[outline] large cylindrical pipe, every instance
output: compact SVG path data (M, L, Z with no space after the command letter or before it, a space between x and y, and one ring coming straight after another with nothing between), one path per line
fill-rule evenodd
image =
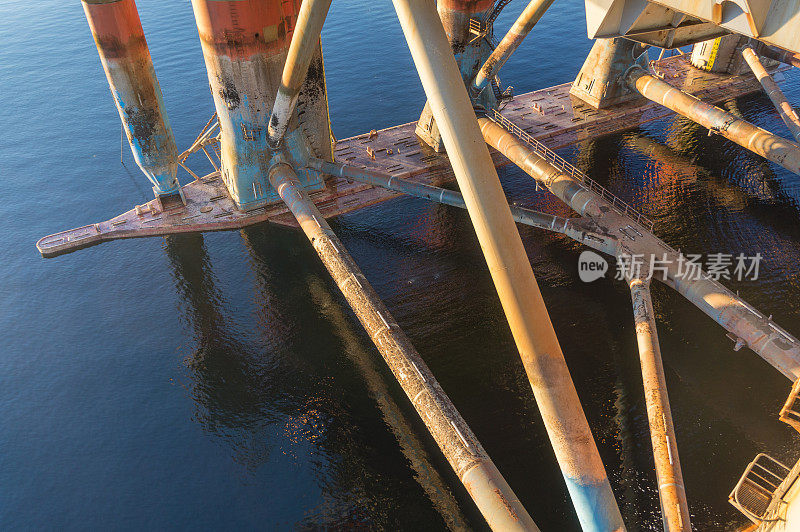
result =
M800 143L800 118L777 84L763 66L756 53L749 47L745 47L742 51L743 57L761 84L765 92L772 102L784 122L794 138Z
M504 194L492 160L477 124L467 91L454 58L447 50L449 44L432 2L428 0L393 0L394 5L433 114L439 129L507 318L580 521L585 530L618 530L624 528L622 519L538 286Z
M282 74L280 86L273 106L268 128L269 142L274 147L280 143L288 127L296 106L298 97L309 68L313 56L319 43L321 33L324 22L331 4L331 0L304 0L301 7Z
M671 282L676 290L702 311L730 332L737 340L751 349L793 382L800 378L800 343L779 327L768 317L761 314L720 283L705 275L698 279L678 275L677 258L669 265Z
M497 74L501 68L518 47L555 0L532 0L515 22L483 65L471 85L470 89L472 96L477 96Z
M82 4L94 37L103 67L106 75L135 160L152 184L157 195L167 195L179 192L177 176L177 147L166 113L159 84L157 80L149 50L134 0L83 0Z
M488 456L482 446L409 341L324 218L301 186L292 167L280 162L269 171L270 182L292 213L361 323L371 338L451 466L468 491L490 526L495 530L538 530L532 519Z
M289 35L294 26L296 2L283 2L279 0L192 0L193 7L203 51L210 84L221 129L221 147L223 178L232 197L240 208L264 202L268 189L267 174L271 157L267 139L268 118L277 92L289 44Z
M601 205L597 196L588 190L573 177L563 172L540 156L530 147L513 134L492 120L484 117L478 120L479 126L485 142L497 150L578 213L591 218L599 216L601 212Z
M759 51L762 56L774 60L796 67L800 67L800 54L795 53L772 47L766 46L762 46Z
M646 98L665 106L675 112L692 120L714 132L775 163L795 173L800 174L800 145L773 134L714 106L700 100L647 73L643 68L635 66L626 74L626 80L629 86L640 93Z
M644 388L645 399L657 478L664 530L670 532L692 531L690 517L682 475L676 439L665 379L648 279L634 278L629 281Z
M342 177L350 180L368 184L430 201L466 209L466 204L460 192L413 181L383 173L350 165L312 158L305 163L310 167L326 174ZM575 240L586 244L598 250L612 255L616 253L615 241L597 233L590 221L572 218L566 218L516 206L510 206L510 211L515 222L534 227L563 234Z

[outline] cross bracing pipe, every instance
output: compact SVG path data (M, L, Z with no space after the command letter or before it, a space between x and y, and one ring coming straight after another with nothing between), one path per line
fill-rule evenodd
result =
M486 453L482 446L409 341L345 248L301 186L294 171L288 164L279 163L270 169L269 180L296 219L322 261L413 405L444 455L490 526L495 530L538 530L536 525Z
M134 0L83 0L82 5L91 29L108 82L136 163L151 183L156 196L179 193L180 187L177 179L178 153L173 133L167 117L159 84L156 77L148 46Z
M770 59L789 65L796 67L800 67L800 54L798 54L774 47L764 46L758 51L761 55Z
M677 444L668 396L649 285L650 280L635 277L629 280L644 389L645 399L657 478L664 530L670 532L692 531L679 458Z
M586 195L576 202L575 186L580 186L574 178L565 174L560 175L535 150L513 134L489 119L481 118L479 122L487 143L492 146L575 210L586 201L594 207L583 212L584 216L596 222L596 230L605 229L604 237L616 243L616 250L610 254L617 256L623 251L620 247L623 230L631 235L635 227L635 240L625 240L627 252L667 260L667 274L657 273L654 277L674 289L734 336L738 346L745 345L793 382L800 378L800 341L773 322L770 316L765 316L705 272L698 276L679 275L681 254L656 237L652 232L625 215L616 213L613 205L594 191L584 188ZM610 241L602 247L592 246L602 251L614 246ZM557 187L552 185L560 181L568 182Z
M745 47L742 51L743 57L761 84L765 92L770 99L789 130L796 141L800 142L800 118L777 84L763 66L753 49L749 47Z
M564 172L537 154L521 139L494 121L482 116L478 121L482 135L486 142L501 153L574 210L583 216L596 217L602 214L601 210L602 202L598 201L598 197L570 175Z
M405 194L439 203L466 209L466 205L462 195L458 192L431 185L411 181L380 172L364 169L350 165L313 158L305 162L309 167L330 175L338 176ZM514 220L527 225L564 233L562 229L571 225L569 219L545 213L517 207L510 207Z
M794 142L784 139L686 93L651 75L643 68L634 65L626 74L625 79L630 88L638 92L648 99L658 103L757 154L795 173L800 174L800 146Z
M306 163L309 167L324 173L375 186L438 203L466 209L466 205L460 192L413 181L376 171L337 162L330 162L311 157ZM616 241L600 233L596 224L587 218L567 218L516 206L510 206L512 217L518 223L566 235L576 241L587 245L595 249L612 255L616 253Z
M622 530L624 525L595 443L584 414L529 261L513 219L490 155L481 135L465 86L434 4L429 0L393 0L402 28L478 238L520 354L580 522L585 530Z
M309 68L312 58L320 39L322 28L331 4L331 0L303 0L298 16L281 79L281 83L276 96L268 126L269 144L274 147L280 143L289 125L290 120L297 104L298 97Z
M519 46L532 29L555 0L532 0L515 22L483 65L470 86L470 91L473 97L481 93L492 79L496 76L500 69Z

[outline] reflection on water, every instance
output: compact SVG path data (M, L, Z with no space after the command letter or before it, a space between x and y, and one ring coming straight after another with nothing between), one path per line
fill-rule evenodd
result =
M304 237L295 230L265 225L243 231L111 243L43 262L31 246L40 235L106 218L140 200L140 193L119 165L118 120L82 14L73 4L48 0L25 6L0 2L0 29L11 36L0 49L0 83L13 100L0 108L7 135L0 159L8 176L1 235L9 241L2 274L0 360L5 392L0 400L0 468L0 497L0 528L356 528L413 530L483 528L483 522ZM542 530L575 530L579 527L469 219L464 211L401 197L336 219L333 227ZM790 331L800 334L800 179L683 119L673 117L561 151L569 160L655 221L657 234L685 252L761 253L764 258L759 280L725 283ZM745 465L761 450L789 463L797 458L800 439L776 417L790 386L787 380L747 349L735 353L721 328L671 290L656 285L653 296L690 507L699 530L732 529L745 520L725 501ZM560 236L521 226L520 231L629 530L662 529L628 288L607 278L585 285L575 275L580 246ZM334 1L324 40L334 131L341 137L416 119L424 99L390 2ZM138 1L178 143L189 144L213 110L189 3ZM556 2L502 74L520 93L570 80L589 49L579 0ZM500 173L511 202L563 216L569 211L518 170L507 166ZM789 135L767 99L758 95L729 102L728 107L764 128ZM800 74L789 74L789 100L800 103ZM509 6L496 24L507 28L518 12ZM62 47L37 37L58 34Z

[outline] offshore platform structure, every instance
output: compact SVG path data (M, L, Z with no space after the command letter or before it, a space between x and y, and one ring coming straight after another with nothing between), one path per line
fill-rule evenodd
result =
M532 519L325 219L403 194L468 210L579 520L584 530L625 530L625 526L516 226L517 222L561 234L618 260L635 254L670 260L652 276L677 291L726 330L736 350L746 346L795 383L779 418L800 431L800 341L705 272L697 279L683 278L676 269L684 255L656 237L652 222L556 154L552 150L677 113L795 173L800 173L800 120L772 78L790 66L800 66L800 9L796 0L586 0L588 36L597 40L574 82L517 96L501 86L497 73L554 1L531 0L499 43L494 37L493 21L510 0L392 0L428 100L417 121L335 142L331 133L320 35L332 0L192 0L216 112L188 150L178 154L134 0L81 0L135 160L152 184L155 198L112 219L44 237L36 245L43 256L51 257L110 240L191 232L231 230L266 221L300 226L489 526L496 530L538 530ZM692 530L665 381L646 266L628 273L664 530ZM800 461L790 468L762 453L750 464L729 498L760 530L790 530L800 526ZM495 167L512 162L577 214L568 218L508 205ZM783 139L713 105L719 100L757 91L762 85L796 140ZM188 168L188 157L202 152L215 170L201 177ZM665 51L693 44L692 54L663 57ZM181 166L194 180L181 187L176 177ZM648 61L647 47L662 48L660 60ZM454 176L460 192L440 187Z

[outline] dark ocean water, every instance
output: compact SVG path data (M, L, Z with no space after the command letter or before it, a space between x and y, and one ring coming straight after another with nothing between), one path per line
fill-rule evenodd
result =
M128 171L120 165L119 122L79 2L0 0L0 167L2 174L0 305L0 529L305 529L350 527L421 530L484 525L301 233L265 224L239 232L115 242L51 260L41 260L33 244L44 234L109 218L146 198L148 187L125 148ZM412 199L398 199L336 219L333 226L543 531L576 530L578 524L466 213ZM764 255L759 280L727 283L792 333L800 334L800 179L681 119L671 118L564 151L569 160L653 218L663 239L684 250ZM658 285L653 294L691 513L697 530L730 530L745 521L725 500L746 464L762 449L790 463L797 459L800 438L776 419L790 383L747 348L735 353L723 330L676 294ZM520 230L629 530L659 530L660 519L629 296L625 285L609 279L586 285L577 278L577 244L524 226ZM333 128L339 138L416 119L425 100L390 1L336 0L323 36ZM214 111L189 1L139 0L138 4L178 144L187 147ZM501 74L519 93L572 80L589 49L581 1L559 0ZM520 172L509 168L500 172L512 201L546 210L554 204ZM789 136L765 96L755 95L728 103L752 122ZM791 74L785 88L791 101L800 102L800 75ZM496 26L504 31L522 7L513 1Z

